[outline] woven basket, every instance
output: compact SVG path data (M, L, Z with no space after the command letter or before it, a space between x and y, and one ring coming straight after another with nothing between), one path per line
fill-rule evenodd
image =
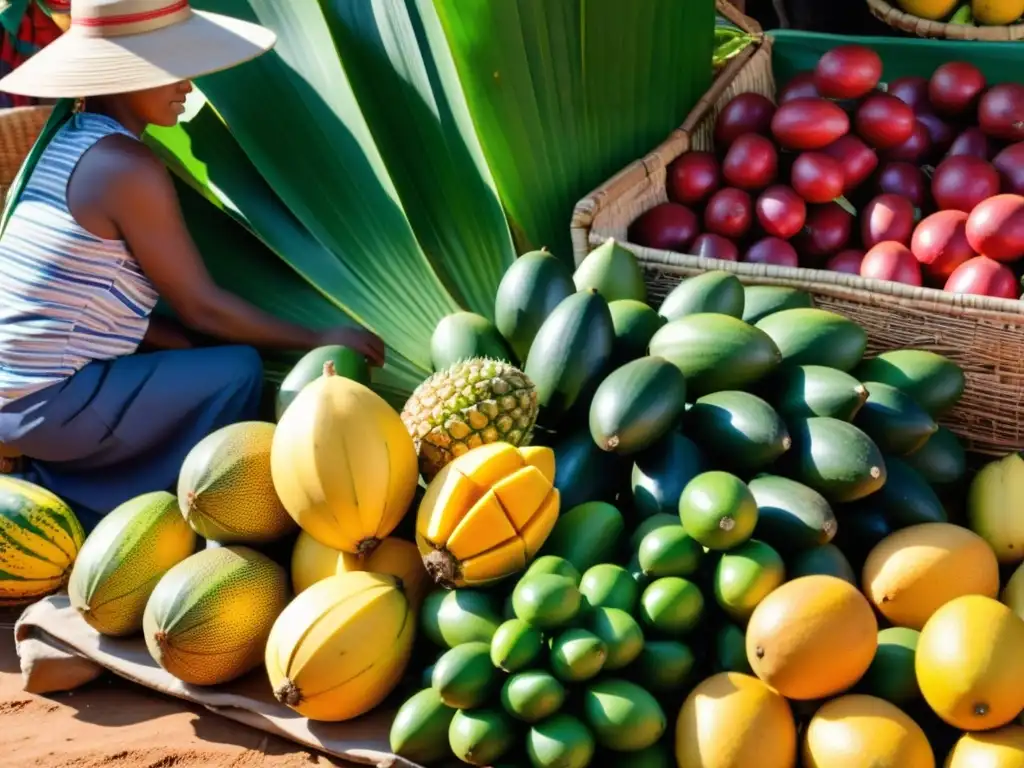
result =
M1006 26L979 26L959 24L952 24L924 19L904 12L884 0L866 0L873 15L895 29L924 38L937 38L962 41L974 40L992 42L1018 41L1024 38L1024 22Z
M635 252L644 270L652 302L661 298L685 277L713 269L734 273L743 283L789 286L809 291L818 306L843 314L863 326L869 335L869 354L895 348L927 349L950 357L966 371L968 385L960 403L943 422L962 438L971 451L998 456L1024 447L1024 302L954 294L827 271L719 261L642 247L628 242L628 225L642 213L667 199L665 184L667 164L688 150L713 150L713 126L719 112L738 92L756 92L773 98L775 87L770 65L770 44L767 40L757 52L718 80L681 127L651 153L631 164L577 204L571 223L576 264L593 248L612 236Z
M0 203L6 196L7 192L17 173L42 129L52 110L51 106L33 106L0 109Z

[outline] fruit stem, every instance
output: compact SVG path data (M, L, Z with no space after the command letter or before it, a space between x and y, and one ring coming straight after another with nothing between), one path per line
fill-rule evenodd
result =
M844 195L841 195L833 200L840 207L852 216L857 217L857 210Z
M368 556L378 547L381 542L381 540L375 537L367 537L360 541L357 546L357 556L362 557Z
M437 584L446 589L454 589L459 576L459 563L453 555L444 549L437 549L423 559L425 569L431 577Z
M324 362L323 369L323 376L336 376L336 368L334 363L331 359Z
M275 698L281 703L293 707L299 704L303 699L301 692L297 686L292 681L285 679L283 683L274 691Z

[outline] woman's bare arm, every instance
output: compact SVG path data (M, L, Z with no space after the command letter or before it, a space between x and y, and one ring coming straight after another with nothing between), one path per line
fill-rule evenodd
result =
M372 333L354 328L339 328L318 332L273 316L232 293L219 287L211 278L185 225L173 183L163 163L145 145L129 140L120 140L95 159L105 161L103 204L106 211L157 290L188 328L231 342L249 344L265 348L305 349L325 344L341 344L362 352L373 364L383 364L384 344Z

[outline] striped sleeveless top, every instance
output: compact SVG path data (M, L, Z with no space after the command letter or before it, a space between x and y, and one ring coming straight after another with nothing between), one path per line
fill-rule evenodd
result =
M100 139L113 134L132 135L115 120L93 113L77 113L62 127L40 157L0 240L0 403L8 402L68 378L93 360L107 360L136 352L159 296L122 240L107 240L91 234L76 222L67 205L67 184L82 155Z

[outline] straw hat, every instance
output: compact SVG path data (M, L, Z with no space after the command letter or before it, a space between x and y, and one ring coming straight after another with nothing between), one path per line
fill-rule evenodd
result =
M188 0L73 0L70 29L0 81L0 91L41 98L77 98L135 91L166 85L226 69L259 56L274 45L276 37L272 31L261 26L221 15L192 10Z

